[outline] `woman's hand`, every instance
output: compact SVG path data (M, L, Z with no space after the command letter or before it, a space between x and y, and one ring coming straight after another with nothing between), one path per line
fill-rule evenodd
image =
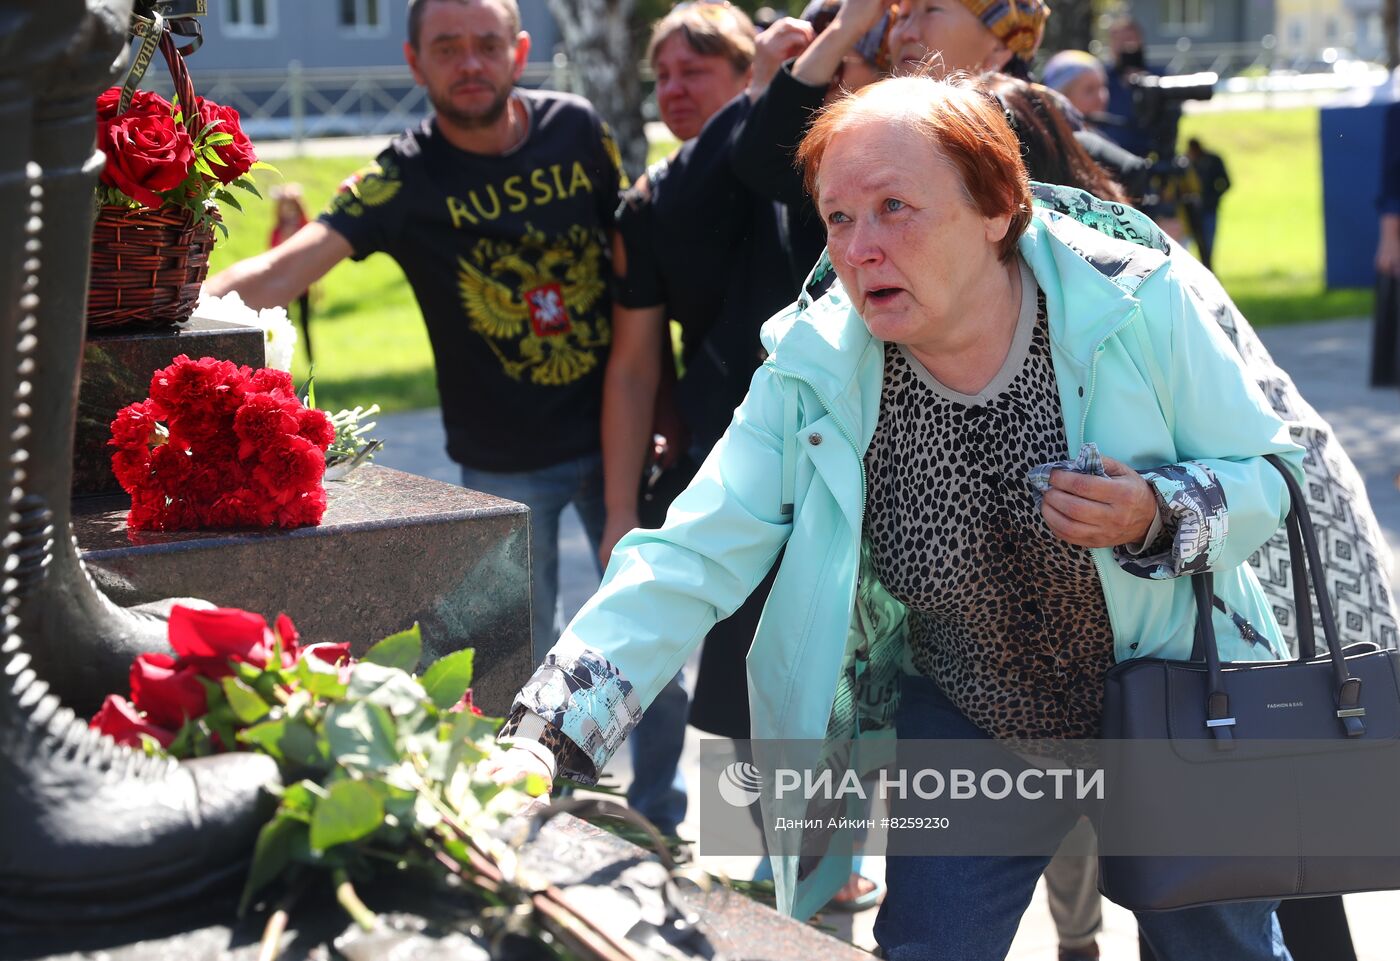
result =
M537 775L545 779L549 786L546 793L552 792L552 776L548 767L541 758L529 750L511 747L496 752L481 761L477 770L498 784L513 784L523 781L528 775Z
M1400 277L1400 215L1389 214L1381 216L1380 231L1380 238L1376 254L1375 265L1378 273Z
M756 101L770 85L783 63L801 54L814 39L814 30L810 23L790 17L784 17L775 22L757 36L750 83L747 92L750 99Z
M609 509L606 515L605 524L599 545L598 560L601 569L606 570L615 546L622 537L632 530L640 526L638 514L635 508L630 511Z
M893 6L892 0L844 0L839 9L832 24L828 29L847 32L859 38L872 29Z
M1050 473L1051 490L1045 492L1042 502L1042 515L1053 533L1067 542L1085 547L1113 547L1127 544L1138 545L1146 538L1157 515L1157 501L1149 484L1132 468L1104 455L1102 461L1107 478L1057 469Z

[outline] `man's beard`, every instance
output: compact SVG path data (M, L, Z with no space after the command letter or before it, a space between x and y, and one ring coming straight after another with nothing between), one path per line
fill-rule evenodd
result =
M509 87L497 94L496 98L484 109L477 111L468 111L460 110L453 106L450 99L450 91L445 97L430 99L437 115L446 120L459 129L480 129L490 127L499 121L506 111L513 89Z

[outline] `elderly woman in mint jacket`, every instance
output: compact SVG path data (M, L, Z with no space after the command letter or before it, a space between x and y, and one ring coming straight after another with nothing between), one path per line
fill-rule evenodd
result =
M494 762L502 779L530 771L590 782L717 618L735 609L785 550L747 662L754 739L807 740L815 763L823 740L898 730L901 738L1094 737L1099 731L1103 675L1114 662L1136 657L1189 658L1195 615L1187 574L1211 569L1225 607L1214 624L1225 660L1280 658L1277 626L1245 559L1282 523L1288 504L1282 480L1263 455L1279 454L1300 474L1301 454L1213 321L1186 295L1169 258L1149 248L1114 240L1059 214L1035 211L1016 140L998 107L965 84L910 78L882 81L832 106L814 124L799 152L827 232L831 269L819 265L800 300L765 328L768 353L729 429L658 531L633 531L619 543L602 583L520 694L502 735L511 747ZM1047 857L891 857L876 935L888 958L991 959L1004 957ZM1141 915L1140 924L1162 961L1285 960L1271 904L1256 902ZM847 879L850 859L830 854L816 864L775 856L778 907L808 917ZM1063 460L1096 467L1086 441L1102 452L1102 476L1054 469L1042 501L1026 478L1038 466Z

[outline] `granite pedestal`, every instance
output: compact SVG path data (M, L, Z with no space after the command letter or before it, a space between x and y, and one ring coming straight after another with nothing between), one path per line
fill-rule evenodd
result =
M367 904L380 913L381 929L368 935L359 931L328 897L306 897L292 911L280 961L380 961L391 958L410 958L416 961L484 961L504 957L532 959L543 956L537 946L526 946L527 953L490 952L469 934L471 914L463 910L461 895L391 879L382 884L358 886ZM267 913L255 912L242 922L234 921L235 898L232 894L158 916L96 930L78 926L59 932L0 935L0 956L20 961L255 961ZM698 929L712 957L733 961L792 961L799 958L826 961L868 961L871 955L715 883L707 892L690 887L682 889L682 898L698 917ZM631 910L625 894L612 903L607 892L625 889L627 874L649 856L630 843L575 818L562 814L549 822L521 852L522 867L559 888L575 908L596 919Z
M77 496L121 493L110 467L111 449L106 445L111 436L110 424L121 408L147 398L153 372L168 366L177 355L185 354L195 359L208 356L256 368L264 366L265 356L264 335L262 329L215 320L195 319L180 327L151 330L126 328L111 332L88 330L81 363L81 381L75 429L72 495Z
M368 464L341 481L327 482L329 505L322 525L287 531L200 531L127 535L125 497L83 498L74 501L74 530L81 554L99 585L119 604L128 605L169 597L189 596L274 617L281 610L293 619L306 642L349 641L358 655L378 639L419 622L423 630L425 661L464 647L476 648L474 698L487 713L504 714L531 671L528 512L523 505L399 471Z

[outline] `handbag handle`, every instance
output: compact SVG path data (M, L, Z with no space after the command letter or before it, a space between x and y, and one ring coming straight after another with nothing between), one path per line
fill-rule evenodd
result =
M1349 674L1342 652L1333 610L1326 586L1316 536L1301 488L1278 455L1269 454L1264 458L1280 472L1289 494L1290 502L1286 523L1293 576L1293 586L1299 638L1299 664L1316 658L1316 645L1309 592L1309 582L1316 599L1334 677L1336 713L1348 737L1359 737L1365 734L1365 709L1360 705L1361 681ZM1213 577L1209 571L1192 577L1198 617L1197 638L1205 653L1209 688L1206 723L1223 750L1232 747L1235 719L1231 713L1212 618Z

